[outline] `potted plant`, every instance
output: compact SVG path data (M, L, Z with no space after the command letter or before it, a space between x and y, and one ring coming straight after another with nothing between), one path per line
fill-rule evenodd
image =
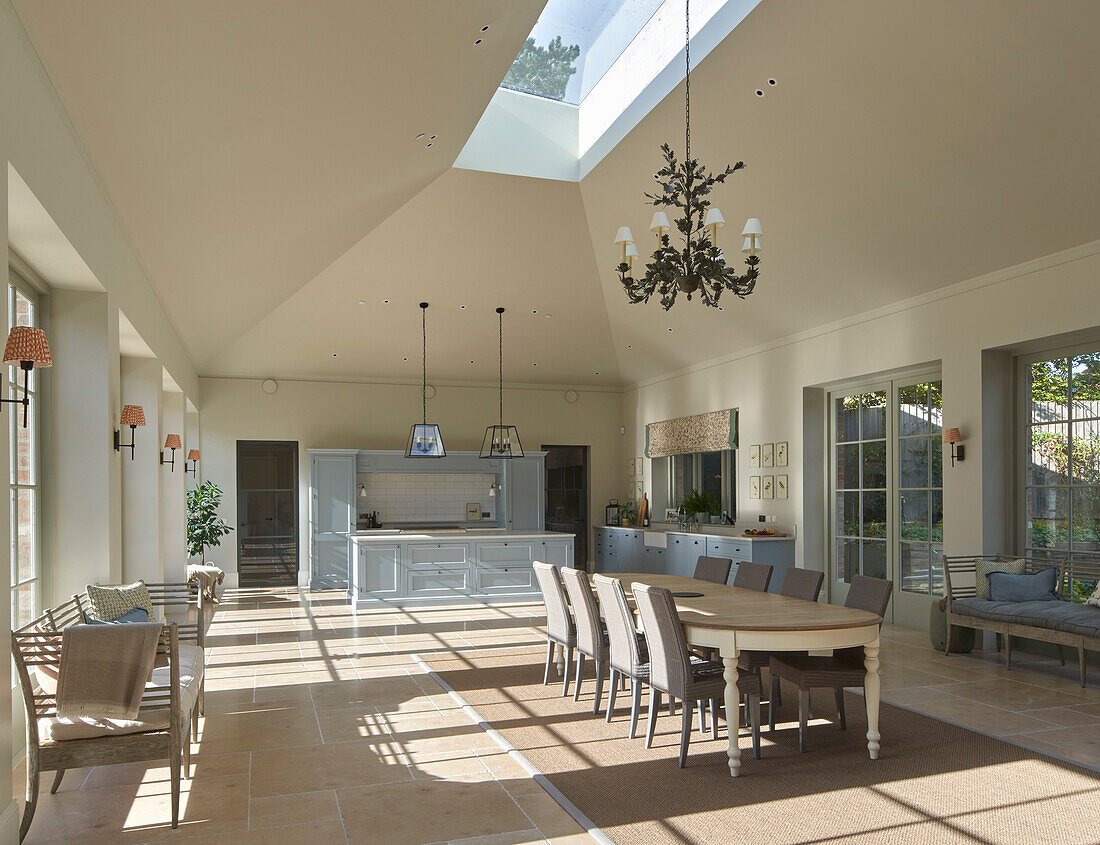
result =
M205 548L219 546L222 537L234 530L217 515L222 499L223 491L211 481L206 481L187 492L187 515L186 534L187 548L189 556L199 556L205 566Z
M693 488L684 499L682 503L683 509L689 520L697 522L703 518L707 518L710 512L711 504L711 498L706 494Z
M630 527L637 516L637 507L633 501L628 501L623 504L618 505L618 510L620 518L621 524L626 527Z

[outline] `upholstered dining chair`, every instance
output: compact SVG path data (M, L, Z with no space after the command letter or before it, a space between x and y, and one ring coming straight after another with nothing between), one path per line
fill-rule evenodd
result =
M568 695L569 680L573 653L577 643L576 625L571 617L558 568L552 564L536 561L533 566L538 584L543 597L547 621L547 657L543 684L548 685L555 654L555 646L561 646L565 656L563 679L563 695Z
M560 572L573 612L577 637L577 656L574 689L574 701L579 700L582 683L584 660L586 656L593 658L596 667L594 714L599 712L603 686L610 652L608 633L600 618L596 601L586 571L569 567L563 567Z
M710 701L712 737L718 739L718 708L725 695L724 667L720 661L692 661L680 620L670 591L656 586L633 583L632 588L650 654L650 676L651 698L645 747L651 747L662 692L680 700L683 704L679 766L685 768L692 723L692 710L696 701ZM752 730L754 759L760 756L759 728L760 720L760 679L747 673L738 680L739 697L744 696ZM739 713L727 713L727 725L736 735Z
M644 638L637 630L620 580L595 573L592 577L604 616L609 638L610 656L610 682L606 718L607 723L611 722L617 689L622 678L628 678L631 684L632 698L629 735L631 739L635 738L641 703L642 686L648 683L649 671L649 655Z
M755 563L746 561L739 563L731 586L763 592L768 590L773 569L772 565Z
M863 687L866 675L863 646L852 648L838 649L829 657L810 656L804 653L774 653L770 659L771 688L769 706L769 730L775 730L775 701L781 678L795 684L799 691L799 751L807 752L807 724L811 688L833 687L840 728L846 731L846 720L844 708L844 687ZM844 606L872 612L884 617L890 601L893 585L892 581L860 575L854 575Z
M821 571L793 567L787 570L779 590L780 595L814 602L818 601L825 574ZM760 676L762 669L770 665L771 652L761 651L741 651L739 657L739 669L751 671ZM781 690L777 687L774 693L776 697L776 704L782 704Z
M726 584L732 567L732 559L701 555L698 559L693 577L698 580L721 584Z

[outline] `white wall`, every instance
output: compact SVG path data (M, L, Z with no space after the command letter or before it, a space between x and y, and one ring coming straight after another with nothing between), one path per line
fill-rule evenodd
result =
M184 447L174 452L174 465L159 465L160 493L160 545L163 564L164 580L170 582L181 582L185 580L187 558L185 543L185 475L184 464L188 448L187 433L185 429L185 398L181 392L167 391L162 394L159 440L157 446L162 447L167 434L179 434ZM171 452L165 452L165 457L170 458Z
M273 395L263 393L259 380L202 378L201 406L204 478L214 481L226 492L221 514L231 526L236 526L236 440L283 440L299 442L300 500L299 504L300 570L308 567L308 547L304 529L308 520L308 454L309 448L404 449L410 424L420 418L420 386L283 380ZM604 506L609 498L625 496L626 481L621 449L621 395L616 392L580 391L576 404L566 403L563 389L505 388L506 423L517 424L525 447L534 451L544 445L591 445L590 476L590 524L602 524ZM428 417L441 426L448 451L479 450L485 427L496 420L496 387L437 386L437 396L429 402ZM210 555L227 572L236 571L236 532Z
M132 431L136 449L122 449L122 501L123 515L122 550L123 580L128 583L140 579L152 583L164 581L164 566L160 533L161 510L160 499L161 482L160 449L163 439L159 429L162 379L161 365L156 359L123 357L121 361L122 403L143 406L146 425ZM122 431L122 442L130 443L131 429L126 425Z
M983 483L986 476L1004 478L1006 437L1003 389L984 391L991 408L983 408L983 351L1100 326L1100 241L992 274L729 358L631 388L623 395L628 452L643 453L646 423L725 408L738 408L740 413L740 445L788 440L790 498L786 500L749 500L748 448L739 450L737 479L740 515L775 514L779 523L798 524L797 562L810 569L826 568L821 484L824 462L821 391L814 388L849 379L937 362L942 364L945 425L961 428L966 439L967 461L944 470L945 551L948 555L998 551L1008 535L989 526L1005 519L1006 502ZM842 277L833 273L822 283L843 285ZM653 476L647 460L646 478Z

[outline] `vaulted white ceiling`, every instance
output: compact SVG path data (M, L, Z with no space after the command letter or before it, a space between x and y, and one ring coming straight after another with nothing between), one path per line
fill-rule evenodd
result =
M712 196L725 213L731 254L744 217L761 217L766 241L759 292L744 302L729 298L722 313L683 301L667 314L656 304L628 305L615 277L615 227L630 224L645 255L650 209L643 203L664 141L683 147L682 85L654 110L579 185L450 168L540 11L541 0L365 2L361 0L151 3L17 0L18 10L172 320L203 374L416 380L419 375L419 300L429 300L430 378L486 382L495 378L496 305L506 306L506 380L604 385L637 381L765 342L1100 237L1100 109L1100 65L1093 56L1100 6L1091 0L993 0L905 2L765 0L693 73L693 150L712 168L742 159L749 165ZM753 94L771 76L779 82L763 99ZM439 135L430 150L413 138L420 132Z

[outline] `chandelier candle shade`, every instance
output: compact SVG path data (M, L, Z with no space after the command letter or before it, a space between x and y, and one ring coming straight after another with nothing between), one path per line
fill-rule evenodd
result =
M717 230L726 224L720 209L711 205L708 197L715 185L723 184L727 177L745 166L741 161L716 173L708 172L691 154L690 103L690 0L685 1L685 43L685 156L681 162L666 142L661 148L666 163L654 177L662 191L645 195L650 204L662 208L678 208L680 215L671 224L666 212L660 209L653 216L649 229L657 238L657 246L640 279L634 276L634 261L640 256L629 226L620 226L613 242L621 248L621 261L615 269L631 303L647 302L656 292L666 312L673 306L679 293L684 293L689 301L695 293L707 307L718 307L722 292L728 291L742 299L753 293L759 274L762 231L758 218L750 218L744 226L742 251L746 254L747 271L740 276L726 262L724 254L717 246ZM668 234L674 227L683 237L683 248L675 248Z
M422 392L422 422L418 424L413 424L410 431L405 456L412 458L436 458L445 457L446 453L439 425L428 423L426 410L427 396L426 365L426 311L429 306L428 302L422 302L418 305L422 311L423 367Z
M491 459L500 458L518 458L524 456L517 426L503 424L503 332L502 323L504 308L499 306L496 310L498 317L498 357L499 423L486 428L479 458ZM494 495L496 490L490 489L490 495Z
M143 408L139 405L124 405L120 419L120 425L128 425L131 429L131 443L127 444L122 443L120 431L116 429L114 433L114 447L117 452L123 448L131 448L131 457L133 461L136 441L135 433L137 427L146 425Z
M25 326L15 326L10 330L4 353L3 365L18 365L23 372L22 398L1 398L0 402L23 404L23 427L27 429L30 400L29 395L29 380L31 371L36 367L43 368L52 367L52 361L45 333L42 329Z
M174 454L177 449L183 449L180 435L174 434L169 434L166 438L165 443L160 458L160 464L170 464L172 473L174 471ZM165 460L164 455L164 450L170 450L171 454L170 460Z
M200 450L194 449L190 449L185 460L185 473L190 473L197 476L197 464L200 459ZM188 463L192 464L189 468Z

